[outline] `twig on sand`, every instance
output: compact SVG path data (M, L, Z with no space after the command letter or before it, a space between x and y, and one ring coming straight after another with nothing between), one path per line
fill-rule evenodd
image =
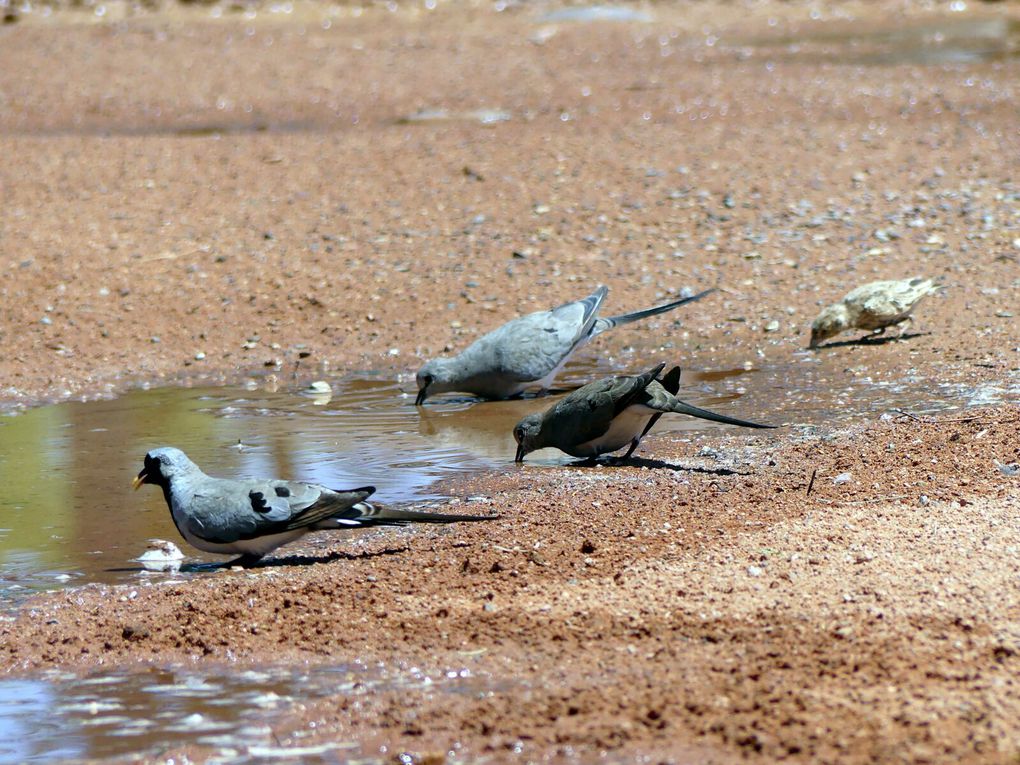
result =
M902 409L895 408L891 410L901 417L905 417L918 422L928 424L965 423L978 421L982 419L979 415L968 416L953 418L946 418L924 417L915 415ZM999 419L992 421L996 424L1005 424L1020 421L1020 418L1011 417L1013 418Z
M891 410L901 417L906 417L919 422L925 422L922 418L915 415L902 409L895 408Z
M817 473L817 467L812 472L806 492L806 496L810 496L812 491L815 480Z

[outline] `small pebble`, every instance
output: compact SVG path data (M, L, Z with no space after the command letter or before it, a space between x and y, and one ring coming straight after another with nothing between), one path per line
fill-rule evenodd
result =
M840 485L848 483L852 480L852 473L847 472L839 474L833 480L834 485Z

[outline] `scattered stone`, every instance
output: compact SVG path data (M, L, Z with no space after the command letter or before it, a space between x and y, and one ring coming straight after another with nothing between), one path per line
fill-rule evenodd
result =
M849 472L838 474L833 480L834 485L840 485L848 483L852 480L852 474Z
M122 638L127 641L140 641L149 637L151 633L149 629L143 626L137 625L126 625L122 631Z
M151 571L175 571L179 569L185 554L172 542L154 538L149 540L146 551L134 560L142 564L145 569Z

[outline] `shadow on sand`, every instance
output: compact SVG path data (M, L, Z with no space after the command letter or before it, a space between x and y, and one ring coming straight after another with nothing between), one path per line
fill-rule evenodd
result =
M891 343L908 340L933 334L930 332L921 332L917 333L905 333L897 335L869 335L853 340L833 342L820 345L813 349L817 351L842 347L865 346L879 346Z
M686 472L720 476L738 475L743 476L752 475L727 468L710 468L686 466L671 463L661 460L632 456L628 458L610 456L597 459L586 459L569 463L567 467L576 467L587 468L599 466L626 466L653 469L666 469L678 472Z
M340 560L355 560L376 558L399 554L409 551L409 546L355 553L335 551L322 555L292 555L284 557L272 557L261 559L248 564L236 558L220 562L186 563L175 570L180 573L206 573L236 566L246 568L267 568L301 566L330 563ZM140 573L145 571L156 572L160 571L139 566L106 569L105 571L123 573Z

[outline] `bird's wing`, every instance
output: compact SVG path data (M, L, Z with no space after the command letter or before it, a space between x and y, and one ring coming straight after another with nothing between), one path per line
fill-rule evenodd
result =
M664 362L640 375L635 376L610 378L613 382L612 393L614 408L614 416L620 413L633 404L643 402L647 397L646 390L658 377L665 365ZM655 386L664 392L661 385Z
M909 311L916 301L926 293L908 284L904 284L881 290L875 290L867 294L860 302L860 313L862 317L873 317L889 320Z
M323 486L292 481L273 481L271 489L277 495L277 501L284 499L289 503L289 516L278 521L282 526L280 531L309 527L327 518L343 516L375 491L375 487L369 486L346 490L334 490ZM279 497L280 492L290 492L289 496Z
M588 384L569 394L548 411L543 419L543 429L555 435L555 440L570 445L582 444L599 438L609 431L615 417L642 396L644 389L653 381L664 365L660 365L642 375L605 378Z
M587 342L597 317L597 312L607 293L607 288L601 287L586 298L559 306L550 310L529 314L508 323L494 333L492 348L495 362L503 374L522 381L541 380L554 371L580 343Z
M226 544L311 526L329 516L342 513L372 494L375 487L365 487L344 491L335 491L326 487L294 481L229 480L205 477L188 486L183 494L187 528L195 536L213 543Z

